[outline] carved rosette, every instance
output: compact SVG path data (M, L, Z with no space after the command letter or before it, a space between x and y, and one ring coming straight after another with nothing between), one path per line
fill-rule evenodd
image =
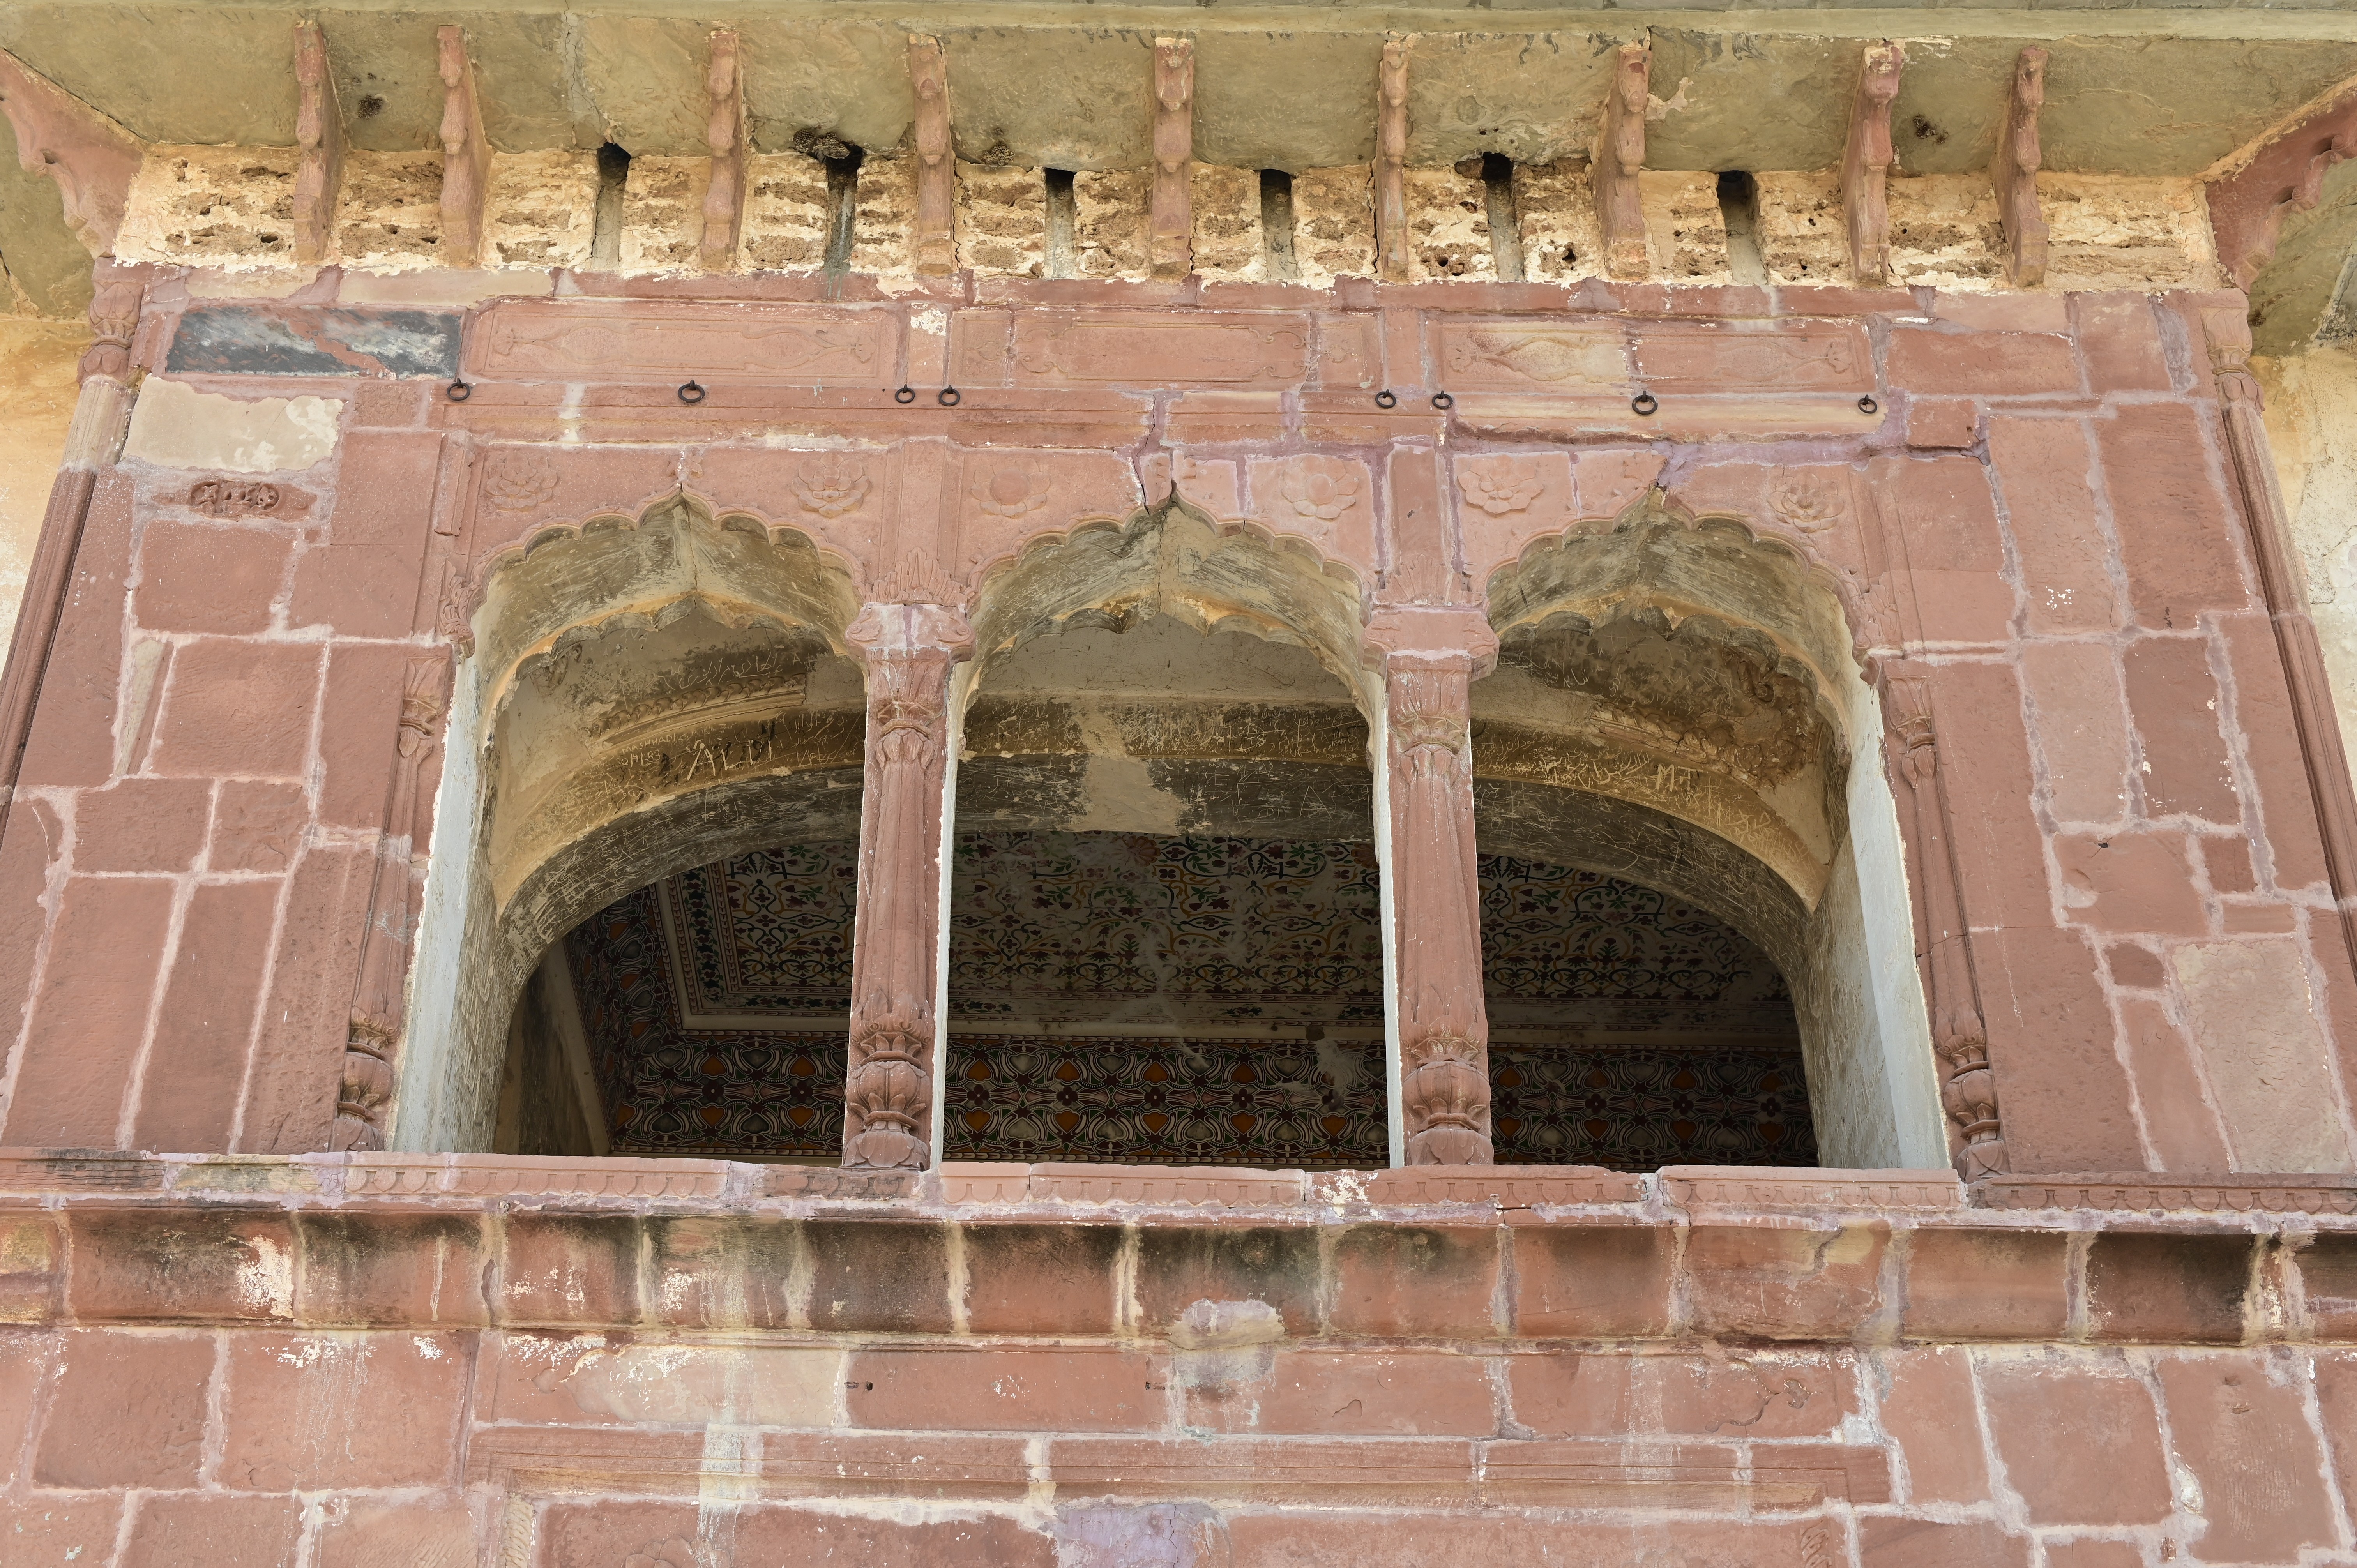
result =
M1469 681L1494 658L1495 639L1479 612L1452 607L1429 611L1380 611L1370 636L1385 678L1390 850L1383 874L1392 889L1405 1162L1411 1165L1487 1165L1493 1161L1480 930L1469 732Z
M412 660L405 674L396 730L393 775L372 879L329 1146L338 1151L371 1151L384 1147L384 1118L396 1084L395 1060L404 1006L414 885L411 856L417 840L416 804L418 778L445 707L446 660L437 656Z
M959 612L936 604L869 604L849 629L846 639L866 661L868 713L855 948L844 1165L852 1169L922 1168L930 1164L941 881L949 738L947 699L951 669L972 650L972 631Z
M1905 781L1911 800L1927 986L1935 1053L1944 1067L1942 1101L1954 1130L1954 1165L1964 1181L1973 1181L2010 1169L1988 1055L1987 1036L1968 939L1968 929L1947 829L1948 813L1926 675L1918 668L1893 664L1888 671L1883 693L1895 775Z

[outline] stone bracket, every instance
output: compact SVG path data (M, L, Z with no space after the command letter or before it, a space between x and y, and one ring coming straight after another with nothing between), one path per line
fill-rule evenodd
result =
M1376 153L1372 174L1378 278L1389 282L1405 282L1413 275L1405 190L1405 166L1407 134L1407 71L1411 39L1395 37L1384 44L1378 70L1378 119Z
M1862 287L1889 283L1893 272L1889 249L1887 175L1894 156L1890 130L1891 107L1900 85L1905 57L1901 44L1887 42L1865 49L1861 76L1853 104L1848 135L1841 170L1841 186L1847 223L1851 263L1855 281Z
M2045 93L2046 49L2031 47L2021 49L2013 73L2004 122L1991 171L2005 242L2004 262L2007 284L2018 287L2033 287L2043 282L2047 263L2049 229L2039 209L2035 179L2042 160L2038 123Z
M1646 153L1646 118L1650 91L1650 48L1632 42L1618 48L1613 81L1604 105L1601 130L1592 165L1596 209L1604 241L1608 272L1617 279L1640 279L1648 275L1650 265L1640 177Z
M915 141L918 185L914 243L916 271L925 275L946 276L955 271L954 219L954 165L944 54L938 38L913 34L909 39L909 61L915 102Z
M0 50L0 108L12 124L21 165L29 173L49 177L59 187L67 226L95 259L111 253L124 220L130 187L144 156L144 144L121 125L28 68L13 55Z
M443 228L441 247L443 263L453 267L479 266L490 151L483 133L473 70L466 49L463 27L454 25L438 28L439 74L445 89L445 108L439 132L444 152L444 172L440 206Z
M1190 178L1194 104L1194 51L1191 38L1157 38L1155 71L1156 107L1154 145L1156 158L1149 231L1152 275L1159 279L1181 280L1193 271L1191 246L1192 223Z
M706 139L711 155L710 178L703 208L703 228L699 246L699 263L705 273L726 273L736 269L748 178L748 138L747 134L737 33L720 29L710 36L706 84L709 101Z
M300 157L293 196L296 259L299 263L316 266L332 258L344 150L343 128L322 28L315 21L302 21L296 25L296 69L299 95L296 136Z
M2248 290L2276 252L2285 220L2293 212L2313 209L2319 200L2323 177L2332 166L2357 156L2357 89L2353 89L2271 141L2238 170L2207 184L2206 192L2219 259L2239 286Z

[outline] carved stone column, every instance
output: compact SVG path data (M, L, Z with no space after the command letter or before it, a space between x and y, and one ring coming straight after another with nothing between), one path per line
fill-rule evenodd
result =
M1940 771L1927 670L1919 664L1886 664L1883 697L1892 751L1893 774L1906 784L1912 807L1920 917L1934 1050L1945 1068L1941 1098L1959 1140L1953 1164L1967 1182L2010 1170L1987 1050L1987 1036L1951 839L1944 778Z
M349 1021L346 1054L328 1145L338 1151L382 1149L385 1117L396 1082L394 1057L401 1033L411 951L412 917L417 877L413 863L418 839L417 785L444 706L447 658L438 654L412 660L406 671L399 716L393 773L372 873L371 890Z
M866 663L867 719L843 1165L847 1168L922 1168L931 1163L931 1109L939 1087L935 1053L942 876L951 727L946 706L952 666L972 651L974 634L959 611L933 604L870 604L852 625L847 638Z
M79 397L22 596L0 693L0 823L13 795L99 473L114 463L124 442L135 397L131 344L139 323L145 284L136 276L107 276L103 267L88 316L96 339L81 360Z
M1380 609L1369 628L1369 655L1383 677L1388 851L1383 872L1392 915L1403 1163L1409 1165L1493 1163L1477 875L1469 721L1469 683L1494 664L1497 643L1485 617L1469 607Z

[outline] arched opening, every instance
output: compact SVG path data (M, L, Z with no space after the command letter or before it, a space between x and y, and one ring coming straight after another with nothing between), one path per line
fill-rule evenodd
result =
M1483 937L1499 1160L1531 1163L1938 1165L1945 1140L1919 990L1896 816L1879 763L1879 710L1858 673L1838 596L1804 561L1729 521L1691 519L1652 498L1606 529L1575 532L1533 549L1490 585L1499 665L1472 689L1477 837L1483 855Z
M1032 549L987 583L974 620L978 651L965 676L949 906L944 1158L1380 1167L1386 1160L1383 949L1356 586L1299 548L1216 527L1178 502L1115 526L1092 526Z
M395 1148L555 1153L673 1152L737 1145L770 1109L705 1092L745 1077L745 1054L730 1047L725 989L685 999L653 971L680 889L709 888L708 870L783 844L810 854L857 836L865 717L863 676L843 637L858 606L848 575L803 538L673 498L636 521L616 517L542 533L489 575L454 702L392 1140ZM839 1124L845 1008L827 996L823 962L804 965L796 1001L834 1051L827 1101Z

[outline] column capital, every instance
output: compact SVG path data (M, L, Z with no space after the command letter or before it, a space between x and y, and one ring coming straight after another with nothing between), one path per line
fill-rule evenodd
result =
M872 602L865 606L845 632L845 639L860 658L871 662L898 656L938 654L953 662L971 657L975 644L971 624L961 609L942 604Z
M1400 607L1379 607L1369 618L1362 639L1361 657L1368 668L1387 675L1397 669L1461 668L1472 679L1489 673L1495 664L1500 641L1484 611L1477 606Z

